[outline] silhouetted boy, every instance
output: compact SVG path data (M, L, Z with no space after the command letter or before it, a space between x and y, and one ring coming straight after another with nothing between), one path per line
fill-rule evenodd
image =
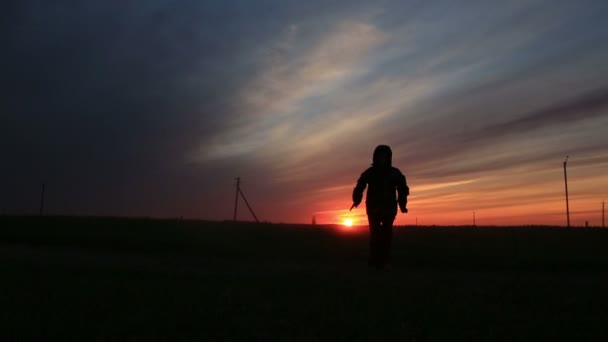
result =
M405 177L400 170L392 166L392 151L388 145L379 145L374 149L372 166L362 173L353 191L352 199L354 208L361 203L364 190L368 186L366 201L366 208L370 230L370 246L369 265L378 268L390 268L390 251L393 223L397 213L397 205L403 213L407 213L407 198L409 191Z

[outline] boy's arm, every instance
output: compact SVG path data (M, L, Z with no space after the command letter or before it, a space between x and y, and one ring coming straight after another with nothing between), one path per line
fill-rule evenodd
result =
M352 194L353 206L356 207L361 203L363 197L363 193L367 185L367 172L363 172L357 182Z
M405 176L400 172L397 178L397 185L398 199L398 203L400 210L403 214L408 212L407 207L407 197L409 194L409 188L407 185Z

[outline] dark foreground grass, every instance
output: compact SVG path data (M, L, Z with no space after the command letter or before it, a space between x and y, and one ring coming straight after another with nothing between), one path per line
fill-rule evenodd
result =
M603 341L608 334L608 231L586 229L534 228L400 228L395 230L393 270L389 272L370 271L366 266L367 238L366 234L344 233L331 227L137 219L49 218L0 217L0 333L2 340L189 340L220 341L230 340L363 341L377 340L432 341L474 340L501 341L542 340Z

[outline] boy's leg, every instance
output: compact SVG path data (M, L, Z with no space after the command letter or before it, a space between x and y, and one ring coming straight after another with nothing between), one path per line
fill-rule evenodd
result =
M381 249L380 243L381 225L381 221L377 215L368 215L368 219L370 232L369 249L369 254L368 265L376 267L380 266L379 261Z
M394 217L384 217L381 224L380 245L380 265L383 266L389 265L391 261L391 246L393 231L393 227Z

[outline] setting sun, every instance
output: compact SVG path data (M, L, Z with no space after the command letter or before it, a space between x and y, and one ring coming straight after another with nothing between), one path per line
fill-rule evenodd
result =
M352 219L345 219L343 223L343 225L347 227L351 227L353 223Z

